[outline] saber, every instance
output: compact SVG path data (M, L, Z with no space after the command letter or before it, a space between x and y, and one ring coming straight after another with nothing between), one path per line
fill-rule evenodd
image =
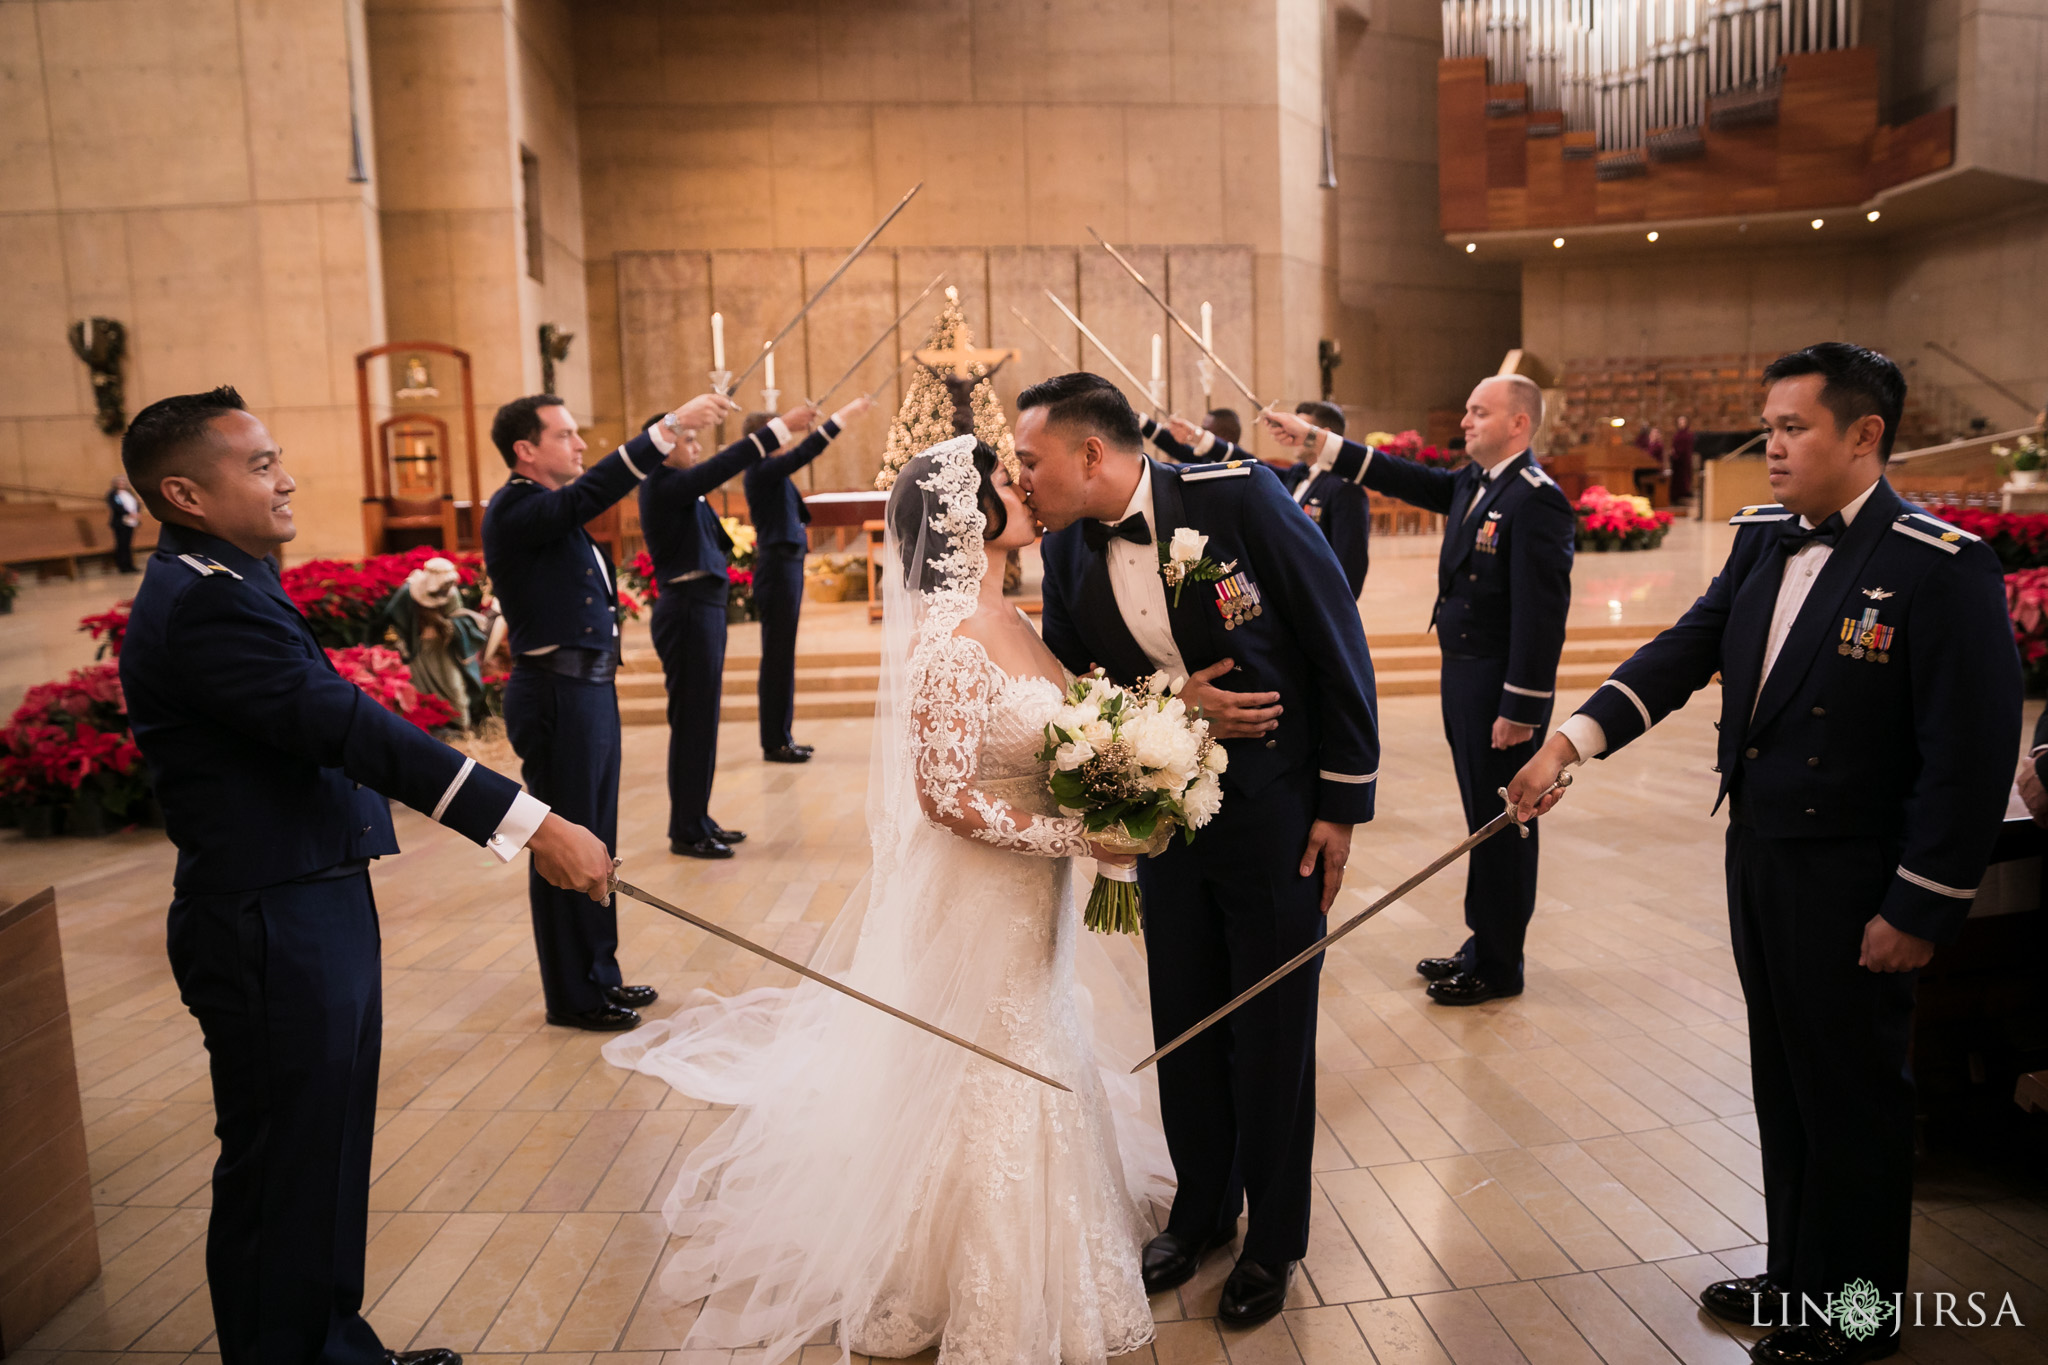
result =
M842 375L817 398L810 400L810 405L821 408L826 399L847 381L938 285L944 277L944 272L940 272L925 288L882 332Z
M1049 288L1044 293L1054 304L1133 386L1139 392L1147 397L1148 403L1155 411L1164 411L1152 400L1150 386L1140 381L1100 340Z
M721 927L617 878L615 871L611 890L624 894L686 922L725 941L922 1030L1060 1091L1069 1091L1068 1087L974 1043L937 1027Z
M851 265L872 243L923 187L920 180L884 218L847 256L783 329L765 345L749 366L736 377L724 391L725 396L730 397L779 342L798 324Z
M1053 342L1042 333L1019 309L1012 305L1010 311L1034 337L1052 353L1055 359L1068 366L1073 370L1078 371L1080 367L1073 361Z
M1268 407L1249 388L1216 354L1175 310L1158 295L1129 261L1091 227L1087 230L1123 268L1147 295L1160 306L1167 316L1240 391L1262 412Z
M1132 1068L1133 1075L1158 1061L1275 984L1459 858L1514 822L1512 805L1467 838L1384 895L1360 913L1331 932L1163 1046ZM1561 774L1556 785L1559 789L1570 785L1570 774ZM1522 837L1528 837L1527 825L1518 825Z

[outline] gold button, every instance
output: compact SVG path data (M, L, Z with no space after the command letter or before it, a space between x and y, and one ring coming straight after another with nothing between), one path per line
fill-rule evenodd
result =
M1744 750L1744 756L1746 759L1755 760L1758 756L1758 750L1754 747Z

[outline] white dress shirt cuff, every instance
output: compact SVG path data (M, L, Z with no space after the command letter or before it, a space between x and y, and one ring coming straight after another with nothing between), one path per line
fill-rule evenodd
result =
M1192 454L1197 457L1205 455L1216 445L1216 438L1213 432L1204 430L1192 448Z
M550 807L525 791L515 794L514 801L485 847L502 862L510 862L527 843L550 811Z
M676 446L676 441L668 430L664 420L653 423L646 431L658 451L664 456L672 454Z
M1558 732L1570 742L1579 755L1573 766L1599 756L1606 750L1606 736L1600 723L1584 713L1574 713L1559 725Z
M778 447L789 443L792 437L790 429L785 425L780 416L774 416L766 424L767 428L774 433Z
M1317 473L1325 471L1331 467L1342 447L1344 438L1334 432L1322 431L1320 447L1314 454L1314 468ZM1368 447L1360 472L1369 464L1373 453L1372 449Z

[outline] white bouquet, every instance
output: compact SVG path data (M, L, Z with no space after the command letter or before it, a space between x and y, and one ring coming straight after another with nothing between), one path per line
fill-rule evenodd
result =
M1040 760L1049 763L1049 788L1063 813L1081 817L1091 839L1117 851L1153 855L1163 850L1176 827L1188 841L1215 816L1223 798L1219 779L1227 766L1227 751L1209 734L1208 723L1187 709L1162 671L1135 688L1121 688L1097 670L1073 681L1058 713L1047 725ZM1097 932L1136 933L1141 927L1141 899L1133 869L1104 867L1096 879L1083 922Z

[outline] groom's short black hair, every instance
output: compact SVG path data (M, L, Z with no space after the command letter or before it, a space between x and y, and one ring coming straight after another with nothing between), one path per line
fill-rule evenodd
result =
M1018 411L1046 408L1045 421L1048 426L1070 426L1101 437L1108 445L1127 450L1141 449L1142 433L1139 418L1121 390L1107 379L1089 372L1074 372L1047 379L1022 390L1017 400Z

